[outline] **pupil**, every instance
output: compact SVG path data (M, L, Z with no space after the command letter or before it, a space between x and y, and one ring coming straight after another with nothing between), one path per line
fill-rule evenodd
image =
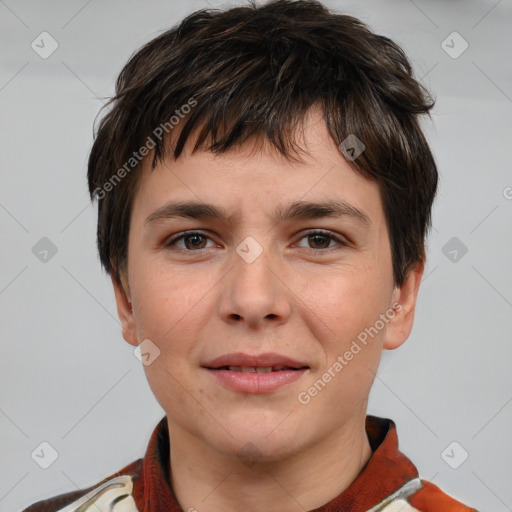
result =
M201 239L205 238L201 235L191 235L186 238L186 244L187 248L202 248L201 243ZM310 235L310 241L312 241L313 245L321 245L325 246L326 242L328 247L329 243L329 238L327 235L317 234L315 235ZM190 243L191 239L194 242Z
M314 240L313 244L317 244L318 243L318 239L322 240L327 241L327 247L328 245L328 238L330 238L326 235L317 234L315 235L311 235L311 237L310 238ZM320 245L322 245L322 241L319 241ZM323 245L325 245L324 243Z
M202 235L191 235L186 238L186 244L187 248L201 248L203 247L199 247L200 243L198 244L197 242L204 238ZM196 240L190 244L190 240Z

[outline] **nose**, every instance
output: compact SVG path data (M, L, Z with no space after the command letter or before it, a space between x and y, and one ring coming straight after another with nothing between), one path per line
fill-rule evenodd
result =
M261 247L262 252L254 259L245 255L242 247L240 251L233 254L233 259L231 271L227 273L221 284L222 292L219 303L219 313L224 321L231 324L244 323L250 328L257 330L272 325L276 326L286 322L291 313L290 290L286 284L285 274L278 257L272 254L270 249ZM249 247L252 252L254 247Z

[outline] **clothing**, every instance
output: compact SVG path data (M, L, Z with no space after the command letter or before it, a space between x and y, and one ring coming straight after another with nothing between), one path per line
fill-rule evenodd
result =
M398 450L398 441L395 424L392 420L368 415L366 419L366 430L373 454L358 476L344 492L313 512L477 512L443 493L438 487L419 478L417 470L410 460ZM167 421L165 416L158 424L153 432L144 458L136 461L91 487L62 495L33 504L22 512L95 512L99 510L115 512L184 512L180 507L170 484L169 469L169 441ZM185 512L194 512L193 508Z

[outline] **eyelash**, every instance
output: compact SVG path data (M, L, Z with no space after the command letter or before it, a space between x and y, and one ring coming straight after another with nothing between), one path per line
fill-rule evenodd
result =
M320 230L316 229L316 230L309 231L302 236L300 240L317 235L323 236L335 242L342 247L347 247L348 243L343 240L329 231ZM165 243L165 247L170 247L175 246L178 241L191 237L199 235L199 236L211 239L206 233L199 231L191 231L182 233ZM336 248L331 247L326 247L328 248L321 249L305 248L318 256ZM190 253L195 252L199 252L209 249L207 248L194 250L178 248L179 250Z

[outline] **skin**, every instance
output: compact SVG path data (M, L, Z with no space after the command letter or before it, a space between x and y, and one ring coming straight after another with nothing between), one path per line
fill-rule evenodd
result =
M148 338L159 348L160 356L144 369L153 393L167 415L171 448L170 459L172 486L183 510L196 509L202 512L225 510L265 511L278 509L285 512L312 510L340 495L362 470L372 454L364 428L368 397L383 350L397 349L407 338L412 328L417 294L424 264L420 263L410 271L402 287L394 287L389 237L377 184L356 174L331 140L319 111L311 110L304 122L302 162L292 162L254 139L222 155L201 151L192 155L190 140L184 155L175 161L170 158L152 170L146 162L133 206L128 247L128 262L123 288L112 280L124 339L134 346ZM306 363L311 368L298 380L268 394L245 394L225 388L201 365L212 358L232 352L276 352ZM271 217L274 208L297 200L318 201L340 198L367 214L369 226L353 218L291 219L277 224ZM397 302L402 306L371 341L306 405L298 402L298 394L309 389L351 345L352 341ZM170 200L201 201L219 206L234 214L232 220L176 218L161 220L148 229L143 222L150 214ZM264 249L261 255L249 264L237 254L236 247L249 235ZM248 442L257 447L257 456L247 465L237 454ZM169 245L171 237L190 230L202 230L207 238L188 238ZM323 229L349 244L344 246L331 239L306 236L310 229Z

